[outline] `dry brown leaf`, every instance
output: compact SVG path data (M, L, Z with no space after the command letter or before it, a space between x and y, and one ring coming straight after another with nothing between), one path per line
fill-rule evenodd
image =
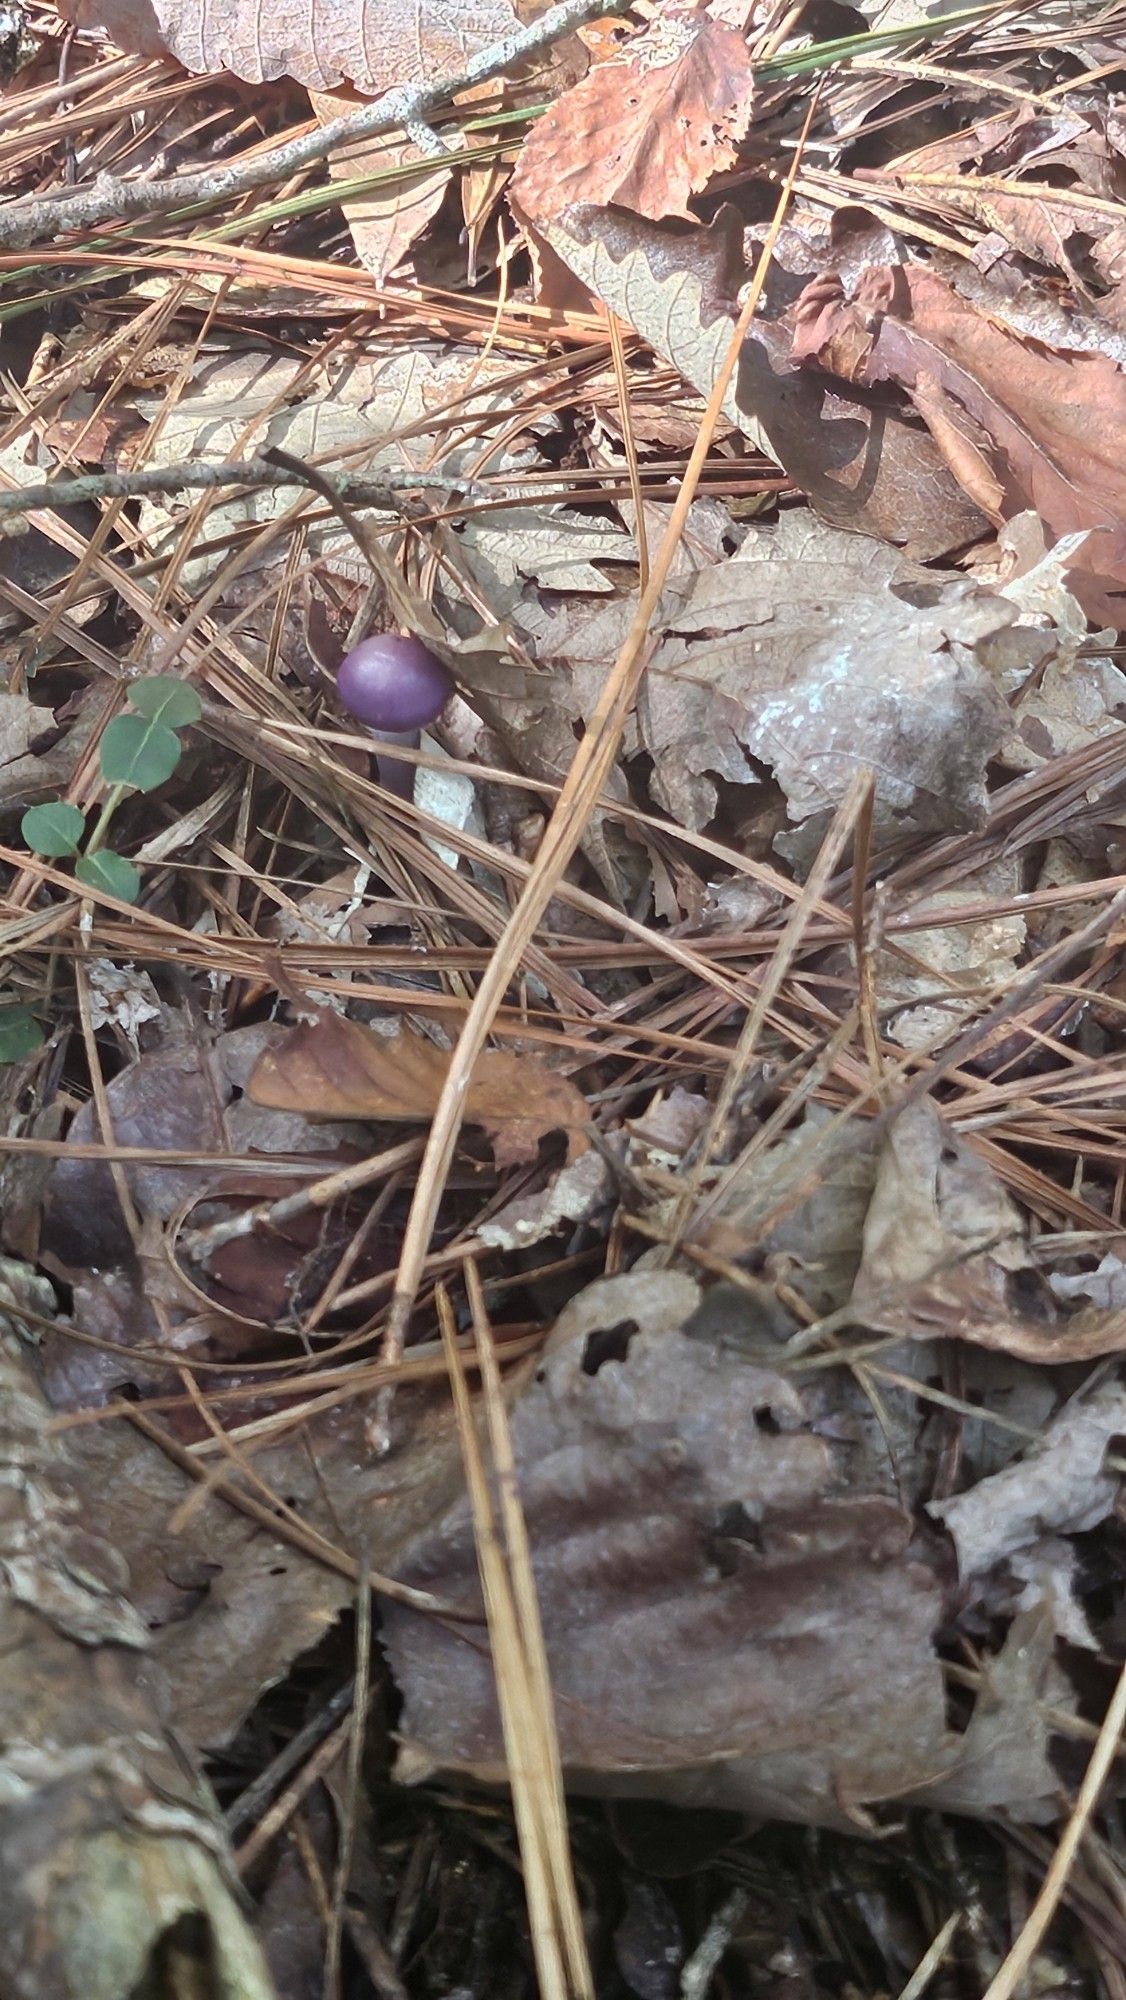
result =
M329 178L346 182L378 174L391 174L386 185L342 203L358 258L380 286L395 272L441 205L452 176L451 163L425 163L414 141L383 137L336 150L328 157ZM310 102L322 126L357 107L353 93L310 91Z
M1126 1312L1088 1311L1065 1320L1029 1251L1026 1227L1018 1209L989 1165L941 1121L933 1106L926 1102L905 1111L894 1123L881 1156L875 1188L865 1222L863 1256L850 1302L858 1323L903 1337L928 1340L940 1336L964 1340L1026 1361L1061 1365L1126 1351Z
M847 1487L848 1452L816 1432L795 1380L679 1331L701 1293L684 1273L642 1271L591 1285L561 1315L536 1375L514 1402L511 1424L521 1496L527 1518L564 1765L572 1787L614 1796L658 1797L855 1830L856 1815L881 1798L930 1800L937 1782L949 1807L988 1815L1002 1802L1020 1817L1051 1816L1059 1787L1046 1753L1051 1726L1045 1702L1070 1703L1038 1650L1036 1674L1027 1673L1026 1627L1014 1625L1014 1647L984 1662L982 1695L964 1735L947 1728L933 1637L939 1606L935 1574L915 1555L907 1515L892 1500ZM442 1766L494 1782L505 1775L492 1663L476 1632L388 1606L382 1630L403 1701L400 1778L420 1779ZM447 1492L404 1564L411 1581L480 1616L480 1589L469 1508Z
M1102 1466L1111 1442L1126 1429L1126 1387L1108 1382L1088 1396L1071 1401L1048 1427L1044 1436L1016 1461L953 1498L928 1504L928 1512L941 1521L954 1538L962 1578L978 1575L1021 1550L1035 1546L1044 1535L1087 1532L1102 1522L1116 1504L1121 1480Z
M87 1526L128 1561L133 1598L171 1688L171 1717L192 1743L218 1746L228 1741L263 1691L283 1677L295 1657L317 1646L355 1596L355 1582L347 1573L317 1561L222 1498L223 1481L176 1526L177 1514L200 1490L162 1450L122 1420L80 1426L66 1433ZM458 1485L460 1458L447 1395L405 1385L396 1392L393 1456L373 1454L365 1427L371 1417L371 1400L359 1395L316 1415L254 1451L254 1472L273 1492L286 1498L305 1524L346 1555L366 1542L373 1568L395 1576L402 1544L421 1533L434 1507L435 1493Z
M745 37L694 7L670 5L616 57L597 65L535 124L523 147L511 186L520 208L538 225L575 203L610 203L658 221L667 216L690 216L689 199L736 159L735 143L748 129L752 109L753 73Z
M427 1122L433 1115L448 1073L450 1054L405 1025L386 1035L330 1012L292 1030L277 1047L264 1051L251 1076L247 1093L255 1104L327 1118ZM584 1128L590 1116L576 1085L531 1056L489 1049L478 1060L465 1102L465 1120L487 1130L499 1166L535 1158L540 1139L555 1130L566 1133L569 1159L585 1151L589 1144Z
M889 541L919 560L933 560L975 539L988 526L983 515L965 498L928 433L893 389L843 388L791 364L788 329L772 313L771 286L744 343L738 374L725 399L722 413L757 448L778 461L825 521ZM690 230L662 228L635 215L587 205L575 206L539 225L548 254L639 335L705 398L709 394L729 346L735 322L734 298L745 277L742 227L733 208L723 208L711 224Z
M848 1808L923 1781L942 1764L945 1734L940 1683L930 1638L937 1607L934 1579L907 1555L907 1518L888 1500L832 1494L833 1449L807 1428L796 1389L779 1374L726 1356L677 1332L699 1289L681 1273L647 1272L597 1283L573 1301L556 1328L550 1351L512 1411L513 1439L548 1650L561 1749L569 1780L580 1788L704 1799L786 1818L848 1826ZM498 1778L503 1768L491 1662L478 1637L389 1608L383 1629L392 1669L403 1695L404 1776L438 1763ZM469 1510L460 1498L436 1513L406 1564L412 1581L432 1580L446 1601L480 1611L479 1584Z
M1091 530L1069 567L1069 581L1089 616L1118 627L1126 623L1126 375L1100 352L1062 351L1021 337L923 266L873 269L863 274L850 300L836 277L815 281L802 297L793 355L859 383L894 381L908 390L954 474L982 509L998 524L1031 507L1054 537Z
M514 31L521 23L507 0L315 0L307 6L276 0L264 7L255 0L237 0L223 8L211 8L196 0L66 0L60 11L80 29L103 29L121 48L147 55L170 53L192 73L209 74L226 69L245 81L259 82L287 76L322 91L350 81L362 95L375 96L396 85L462 71L471 55Z

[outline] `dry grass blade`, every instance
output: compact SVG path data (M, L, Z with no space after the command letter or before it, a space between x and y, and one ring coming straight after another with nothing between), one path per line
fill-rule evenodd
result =
M535 1961L543 2000L593 2000L594 1987L587 1957L567 1840L560 1763L528 1547L515 1484L506 1413L488 1325L477 1288L474 1320L483 1374L485 1402L500 1509L499 1523L470 1399L449 1294L441 1287L436 1298L455 1403L489 1629L498 1701L521 1854Z
M1105 1716L1074 1807L1035 1902L1014 1945L987 1990L983 2000L1012 2000L1026 1977L1066 1887L1068 1878L1110 1770L1121 1748L1126 1722L1126 1669L1124 1665Z

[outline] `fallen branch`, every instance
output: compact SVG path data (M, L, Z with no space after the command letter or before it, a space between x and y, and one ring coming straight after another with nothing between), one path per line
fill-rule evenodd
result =
M473 481L436 472L418 471L382 473L376 480L353 474L308 469L286 455L284 461L261 458L208 465L195 461L140 468L131 472L101 472L0 491L0 517L25 514L43 509L58 510L106 499L128 499L183 490L228 487L298 486L319 494L329 485L344 502L399 511L402 492L427 487L469 495L476 489Z
M101 176L89 189L16 202L0 215L0 247L21 248L49 237L167 210L224 201L290 177L294 173L354 141L405 129L433 155L435 144L445 152L427 125L428 116L465 89L496 76L589 19L624 11L629 0L561 0L541 17L478 53L458 74L435 81L400 86L382 95L356 114L339 118L315 131L240 163L160 180L116 180Z

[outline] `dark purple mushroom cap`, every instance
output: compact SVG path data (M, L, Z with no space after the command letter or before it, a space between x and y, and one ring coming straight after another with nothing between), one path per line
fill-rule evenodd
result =
M353 717L370 729L401 734L425 728L438 717L455 685L447 668L421 640L408 636L385 634L365 638L346 655L339 668L337 684L339 699Z

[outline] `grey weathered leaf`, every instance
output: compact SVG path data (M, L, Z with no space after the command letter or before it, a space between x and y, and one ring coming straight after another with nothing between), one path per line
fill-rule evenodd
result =
M514 30L520 23L507 0L318 0L311 7L294 0L272 0L268 6L245 0L217 9L195 0L70 0L64 11L78 28L102 28L124 49L145 54L171 53L191 72L203 75L226 69L249 83L287 76L323 91L351 81L362 94L373 96L397 84L459 72L472 54Z
M756 777L755 763L774 771L795 822L831 813L864 765L874 773L877 823L889 831L947 830L977 824L985 810L984 768L1009 728L1008 712L987 665L990 643L1016 622L1016 607L960 577L921 578L896 552L789 514L776 527L751 531L735 556L667 594L660 613L660 634L638 705L636 748L646 748L654 760L653 791L679 823L700 828L716 810L716 778L746 784Z
M561 1315L535 1377L517 1396L510 1418L520 1497L527 1520L565 1772L572 1787L617 1796L659 1797L847 1828L876 1800L942 1797L950 1808L990 1814L999 1804L1032 1818L1053 1813L1059 1787L1047 1756L1052 1704L1070 1700L1051 1664L1051 1620L1037 1603L1014 1627L1011 1647L987 1661L968 1730L947 1728L934 1636L939 1600L937 1575L913 1544L909 1517L895 1501L848 1485L848 1452L816 1431L795 1380L683 1332L687 1310L696 1326L701 1290L685 1273L644 1270L590 1285ZM504 1761L491 1664L478 1627L428 1622L393 1604L383 1620L389 1660L404 1697L400 1777L415 1780L440 1767L499 1782ZM447 1488L405 1558L404 1576L477 1617L482 1606L469 1504Z
M1111 1441L1126 1431L1126 1386L1110 1382L1067 1404L1038 1442L1031 1445L1018 1460L955 1497L930 1504L928 1511L944 1524L954 1538L961 1575L968 1578L983 1572L1018 1551L1033 1547L1045 1534L1070 1534L1088 1531L1104 1520L1116 1503L1121 1479L1103 1466Z

